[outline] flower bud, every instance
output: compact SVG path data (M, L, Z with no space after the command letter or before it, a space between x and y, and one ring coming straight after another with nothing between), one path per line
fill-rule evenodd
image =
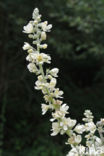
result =
M38 24L38 21L36 20L35 19L34 24Z
M40 15L37 17L37 21L40 22L41 20L41 15Z
M44 32L41 33L41 38L42 40L46 40L46 33Z
M46 49L48 45L47 44L43 44L42 48L45 49Z
M33 51L33 49L29 49L28 52L28 53L32 53Z
M34 36L31 34L28 35L29 38L33 38Z

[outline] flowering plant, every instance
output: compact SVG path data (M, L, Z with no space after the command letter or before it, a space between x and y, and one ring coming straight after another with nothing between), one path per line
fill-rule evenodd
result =
M27 34L29 38L33 39L33 43L34 47L28 43L26 42L24 43L23 50L27 50L28 55L27 55L26 59L29 63L27 67L29 71L36 74L37 76L37 80L35 83L35 89L37 90L41 90L43 94L43 97L45 101L45 104L41 104L42 109L42 113L43 115L49 110L51 110L52 114L52 118L50 120L52 123L51 136L54 136L58 134L64 135L65 133L68 137L68 139L66 143L66 144L70 145L71 149L67 155L68 156L103 156L104 152L104 135L103 137L104 129L104 119L100 119L96 124L94 123L93 118L94 118L92 112L89 110L85 110L84 115L83 122L82 124L78 123L76 119L71 119L71 117L66 117L69 113L68 111L69 107L67 104L63 103L63 91L56 87L58 74L59 70L58 68L48 69L44 69L43 66L46 63L50 64L51 62L51 58L48 54L42 53L40 51L41 49L45 49L47 48L47 44L42 42L46 40L47 36L47 34L46 33L51 31L52 26L50 23L49 25L47 21L42 22L41 20L41 16L39 13L39 9L35 8L32 15L32 19L27 25L23 27L23 32ZM84 144L82 144L82 139L86 140ZM99 133L99 137L94 133L98 132Z

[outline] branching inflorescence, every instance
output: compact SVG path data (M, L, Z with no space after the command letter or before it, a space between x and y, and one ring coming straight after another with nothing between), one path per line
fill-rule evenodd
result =
M66 116L66 115L70 113L68 111L69 107L66 103L65 105L62 100L63 96L63 91L56 87L58 74L59 70L58 68L48 69L44 69L43 67L44 63L46 63L50 64L51 62L51 57L48 55L44 53L40 53L41 48L42 49L46 49L47 48L47 44L42 42L46 40L47 36L47 34L46 33L51 31L52 26L50 23L49 25L47 21L42 22L41 20L41 16L39 13L39 9L35 8L32 15L32 19L27 25L23 27L23 32L27 34L29 38L33 39L33 43L34 47L28 43L26 42L24 43L23 50L27 50L28 56L27 54L26 60L30 62L27 66L27 67L29 71L36 74L37 76L37 80L35 83L35 88L36 90L40 90L42 91L45 102L45 104L41 104L42 109L42 113L43 115L49 110L51 110L52 114L52 118L50 120L52 123L52 131L51 135L54 136L58 134L64 135L65 133L68 137L68 141L65 143L70 145L71 149L67 155L68 156L100 156L104 154L104 135L103 137L104 129L104 119L101 119L96 125L93 121L93 116L91 111L89 110L85 110L83 121L83 124L79 124L76 120ZM95 135L96 131L99 133L99 137ZM86 140L84 144L82 146L82 140Z

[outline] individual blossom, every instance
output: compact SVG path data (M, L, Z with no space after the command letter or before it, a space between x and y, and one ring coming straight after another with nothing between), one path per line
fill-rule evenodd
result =
M63 98L62 95L63 95L63 91L59 90L59 88L55 88L53 94L54 97L59 98Z
M58 75L57 75L59 71L59 69L58 68L54 68L48 72L50 73L50 74L55 77L58 77Z
M51 57L49 55L42 53L38 53L40 54L35 54L35 57L34 58L37 64L50 63L51 63L50 60L51 62Z
M77 135L73 133L72 135L68 140L66 144L76 145L80 144L80 143L82 139L81 135Z
M54 89L56 85L57 81L55 78L52 78L49 84L49 88L52 89Z
M63 113L65 116L65 114L69 114L68 110L69 108L70 107L66 104L64 104L60 106L59 111Z
M44 32L41 32L41 40L46 40L47 34L46 36L46 32L42 31Z
M29 33L33 33L33 29L34 31L32 23L28 23L27 25L22 28L24 28L23 32L29 34Z
M54 113L52 113L52 116L53 118L50 121L53 121L57 119L60 119L61 118L61 119L64 118L66 114L68 114L67 110L69 109L69 106L67 106L66 104L64 104L61 106L59 108L58 107L56 107L56 111ZM58 108L58 109L57 109Z
M51 95L44 95L44 98L46 102L50 102L50 101L52 97Z
M42 111L42 115L43 115L49 110L50 106L45 104L43 104L41 105Z
M25 42L24 43L23 50L29 50L31 47L29 43Z
M65 156L84 156L85 152L85 147L81 145L77 146L72 148L72 150Z
M96 147L102 146L102 141L99 137L95 136L94 139L95 139L95 143Z
M96 130L96 125L92 122L87 123L85 125L85 130L87 131L91 131L89 132L94 133Z
M49 24L49 26L47 21L44 22L40 23L39 25L42 29L44 32L50 32L51 28L52 28L52 24Z
M33 73L36 73L38 70L35 64L33 63L29 63L27 66L28 70Z
M40 53L37 51L33 52L35 53L30 53L26 58L26 60L30 62L34 62L38 65L39 64L47 63L51 63L50 60L51 62L51 57L46 54L42 53Z
M48 89L53 90L55 86L57 81L56 80L55 78L52 78L50 82L44 81L43 77L40 81L40 76L38 76L38 79L35 84L36 84L37 89L43 89L43 87L44 87Z
M44 90L45 92L46 88L48 88L49 84L50 83L44 82L37 80L35 83L35 89L40 90L44 91L42 90Z
M100 146L97 146L97 153L98 151L101 155L99 156L104 156L104 145Z
M65 118L67 117L63 118L62 119L60 123L61 128L62 127L65 132L66 130L67 132L68 128L73 128L75 126L76 122L76 120L72 120L71 118Z
M96 148L93 143L89 148L86 148L86 155L91 156L100 156L100 155L102 152L96 149Z
M49 120L53 122L54 120L59 119L64 117L62 113L63 112L58 111L54 111L56 112L52 113L52 116L53 118Z
M34 51L32 52L31 52L27 55L26 60L30 62L36 63L36 55L40 53L38 51Z
M37 46L41 49L45 49L49 46L46 44L42 44Z
M101 121L102 126L104 126L104 118L101 118L100 123Z
M53 136L57 135L60 131L61 127L60 129L60 125L59 122L53 122L52 125L52 131L51 136Z
M74 129L74 131L80 134L82 134L85 130L85 126L80 124L76 125L76 127Z

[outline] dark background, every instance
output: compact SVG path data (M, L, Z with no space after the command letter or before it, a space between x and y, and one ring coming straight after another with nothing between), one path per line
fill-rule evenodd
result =
M0 156L65 156L69 149L69 147L65 145L66 137L61 136L51 137L50 134L51 124L49 121L50 117L50 113L45 116L41 116L41 103L43 102L42 95L40 92L34 90L34 84L37 77L29 72L26 67L27 63L25 60L26 54L22 49L24 41L27 41L27 36L22 33L23 26L31 19L31 15L34 8L38 7L43 17L42 19L48 21L53 24L52 32L48 34L47 42L49 45L47 51L52 57L52 63L51 67L58 67L60 70L58 81L58 85L65 93L64 100L70 107L70 116L80 122L85 109L91 109L95 117L95 121L99 120L100 118L104 116L104 0L51 0L0 0Z

